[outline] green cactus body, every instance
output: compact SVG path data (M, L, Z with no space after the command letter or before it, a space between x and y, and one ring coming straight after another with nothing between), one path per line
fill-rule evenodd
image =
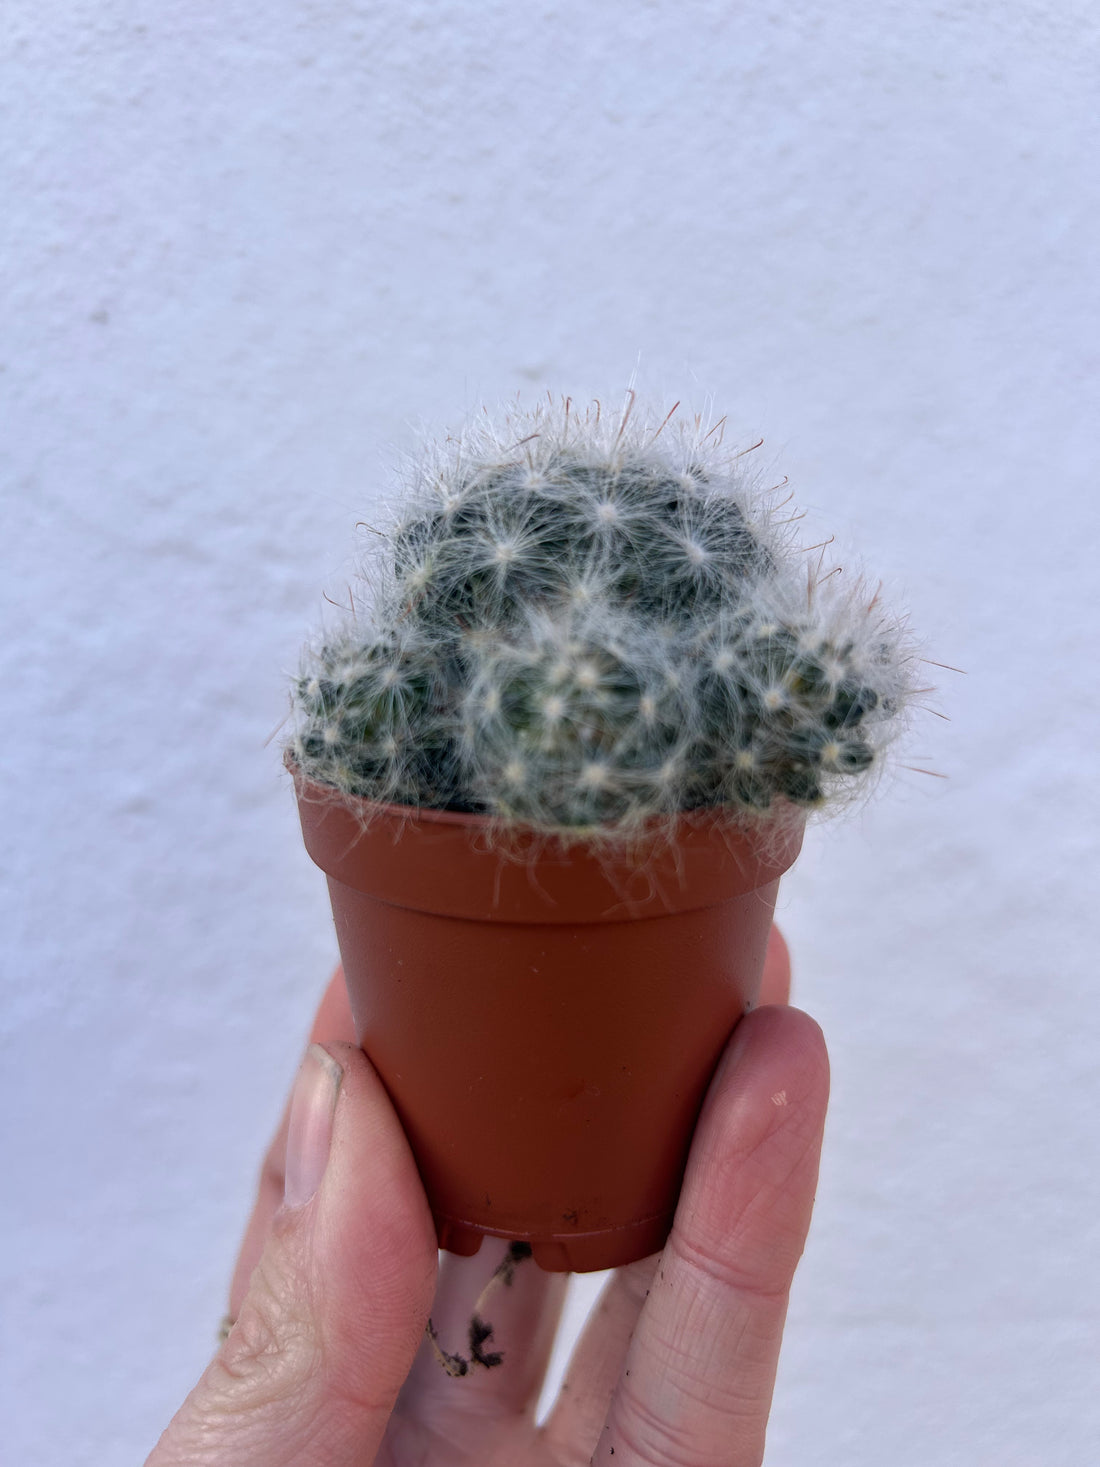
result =
M670 777L684 753L690 709L668 652L650 635L639 636L631 621L588 606L537 617L507 646L488 647L479 655L463 706L462 767L469 771L470 786L488 810L539 826L624 825L675 808L676 782Z
M383 803L486 812L504 826L625 834L688 809L717 806L758 818L780 801L813 809L854 787L873 769L909 698L907 644L899 626L857 593L839 595L832 577L807 593L806 562L776 529L766 505L696 427L660 434L639 418L577 417L567 403L469 429L422 475L391 534L371 631L353 625L306 656L295 692L298 725L292 753L307 774L343 792Z

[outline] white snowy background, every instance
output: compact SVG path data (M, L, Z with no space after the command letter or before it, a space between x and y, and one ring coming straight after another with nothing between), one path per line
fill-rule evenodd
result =
M796 960L796 1000L824 1023L835 1064L835 1092L815 1223L793 1299L767 1457L770 1467L1078 1467L1100 1459L1097 914L1100 801L1097 435L1098 13L1088 0L973 0L945 6L891 1L273 0L8 0L0 15L2 632L3 1299L3 1455L21 1467L121 1467L141 1460L207 1359L258 1164L335 952L322 878L305 857L274 731L301 639L345 588L368 518L419 421L444 426L516 389L619 397L634 372L651 398L717 403L822 526L884 578L935 657L967 675L929 668L946 721L922 718L903 760L949 777L899 770L864 814L815 831L780 900Z

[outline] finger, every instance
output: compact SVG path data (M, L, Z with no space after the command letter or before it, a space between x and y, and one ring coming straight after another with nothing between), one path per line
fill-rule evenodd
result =
M262 1165L255 1204L244 1235L235 1267L229 1293L229 1318L235 1319L247 1290L250 1277L261 1255L269 1233L272 1220L282 1201L285 1177L285 1154L289 1106L288 1102ZM310 1035L310 1042L324 1043L328 1042L355 1043L356 1039L342 968L338 966L326 989L315 1016Z
M773 925L770 932L766 953L763 977L759 1002L760 1006L778 1004L788 1004L790 1000L791 976L791 962L788 946L779 928Z
M286 1194L230 1335L153 1452L147 1467L190 1467L199 1462L248 1467L359 1467L373 1460L394 1403L420 1342L434 1289L437 1256L433 1225L411 1154L382 1085L363 1054L351 1045L309 1049L292 1097L288 1138Z
M308 1042L321 1044L336 1043L357 1044L357 1038L342 967L338 964L327 987L316 1012Z
M401 1397L400 1410L446 1438L457 1458L468 1449L475 1457L492 1422L525 1414L533 1418L565 1297L568 1275L545 1273L530 1257L516 1265L510 1286L498 1280L485 1289L509 1247L506 1241L488 1238L473 1257L444 1256L431 1318L439 1348L470 1363L461 1377L448 1376L429 1341L422 1347ZM493 1331L479 1346L476 1354L500 1357L499 1367L478 1364L470 1349L469 1328L475 1311Z
M604 1285L571 1357L561 1388L544 1428L544 1439L554 1461L588 1463L594 1443L598 1440L615 1387L621 1375L636 1324L660 1259L659 1253L616 1270Z
M683 1467L721 1462L730 1467L758 1467L762 1454L790 1283L803 1248L813 1202L828 1089L828 1065L820 1030L806 1014L787 1008L767 1006L742 1020L713 1083L697 1130L674 1226L644 1307L592 1462L600 1467L644 1467L673 1462Z
M605 1421L615 1385L622 1374L626 1355L660 1257L656 1255L616 1271L605 1285L574 1351L559 1396L545 1426L546 1441L562 1461L586 1461ZM790 962L788 947L778 928L773 926L769 939L760 1004L786 1004L789 998Z
M571 1357L561 1391L545 1427L546 1440L565 1461L586 1459L605 1419L612 1394L621 1373L630 1341L659 1259L658 1254L616 1271L605 1285ZM760 999L761 1006L789 1003L791 968L789 949L779 929L773 925L769 935Z

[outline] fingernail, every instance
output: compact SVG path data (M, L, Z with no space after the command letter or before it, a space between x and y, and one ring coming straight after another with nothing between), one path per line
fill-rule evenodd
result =
M293 1089L288 1130L284 1194L284 1205L293 1208L304 1206L314 1196L324 1175L331 1146L334 1113L343 1071L329 1053L317 1044L310 1044L303 1061Z

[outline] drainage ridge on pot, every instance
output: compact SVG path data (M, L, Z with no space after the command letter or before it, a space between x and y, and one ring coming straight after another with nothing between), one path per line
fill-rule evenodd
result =
M740 456L721 448L721 425L638 411L631 393L622 415L575 411L570 399L478 418L425 455L366 573L369 607L307 652L295 687L296 731L287 749L308 851L326 872L357 1033L390 1092L412 1144L444 1247L471 1253L486 1232L529 1243L544 1268L606 1269L653 1251L664 1243L701 1098L731 1028L757 998L779 877L797 855L806 816L867 787L912 698L913 646L879 598L798 548L780 505L754 488Z

